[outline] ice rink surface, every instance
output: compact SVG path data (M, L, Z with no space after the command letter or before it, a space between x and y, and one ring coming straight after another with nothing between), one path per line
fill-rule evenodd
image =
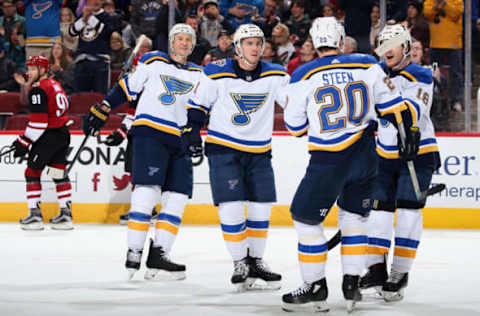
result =
M127 282L124 267L126 248L126 227L110 225L77 225L74 231L66 232L53 231L49 228L39 232L26 232L21 230L17 224L0 224L0 272L0 316L29 315L76 315L87 316L98 315L133 316L168 315L206 315L210 316L231 315L293 315L280 310L281 295L298 287L301 283L297 260L297 243L295 231L292 227L271 228L265 257L271 268L283 274L283 286L280 291L235 293L229 282L233 267L223 241L219 227L182 226L171 256L174 261L187 264L187 280L155 283L143 281L144 266L135 276L133 281ZM413 268L404 301L390 304L379 301L360 302L352 315L424 315L433 316L480 315L480 282L479 259L480 231L444 230L425 230ZM347 315L341 289L341 272L339 246L328 254L327 272L330 312L326 315ZM327 227L327 236L332 236L336 230ZM314 313L299 313L296 315L310 315Z

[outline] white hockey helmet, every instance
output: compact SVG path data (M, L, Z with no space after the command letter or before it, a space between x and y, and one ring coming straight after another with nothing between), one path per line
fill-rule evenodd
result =
M343 25L338 22L336 18L332 17L320 17L315 19L309 31L311 37L313 42L314 47L317 49L321 47L329 47L338 49L343 53L343 48L345 44L345 31Z
M169 38L168 36L170 50L173 54L177 55L173 48L173 42L175 38L176 35L181 34L187 34L192 36L192 49L190 53L192 52L196 44L196 34L194 30L190 25L183 23L179 23L174 25L171 29L169 33Z
M411 52L412 39L409 31L404 25L400 24L396 24L392 25L386 25L378 35L378 46L375 50L375 52L378 56L383 57L388 51L397 47L401 45L403 46L403 53L404 57L408 57Z
M253 24L241 24L237 29L234 34L233 42L234 44L237 55L246 63L249 65L251 64L244 58L243 51L241 44L242 40L248 38L261 38L262 42L262 47L261 54L262 56L265 46L265 37L263 31L257 26Z

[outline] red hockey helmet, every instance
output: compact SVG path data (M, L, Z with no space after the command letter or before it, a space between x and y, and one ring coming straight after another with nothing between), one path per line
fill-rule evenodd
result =
M49 63L48 59L45 56L39 55L35 56L31 56L27 59L26 64L26 66L30 66L45 67L45 69L48 69Z

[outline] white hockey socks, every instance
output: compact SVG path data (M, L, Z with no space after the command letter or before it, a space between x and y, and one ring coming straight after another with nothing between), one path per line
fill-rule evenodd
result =
M368 241L367 230L367 218L360 215L349 212L339 208L338 218L339 226L342 236L341 253L343 272L343 274L356 275L361 275L365 267Z
M162 209L158 217L156 224L154 246L157 247L161 246L167 255L169 253L176 238L182 218L184 210L188 200L188 196L187 195L175 192L164 192L162 195Z
M248 214L246 223L247 233L247 240L249 251L249 256L256 258L262 258L264 254L269 226L272 203L248 202L247 214Z
M375 264L384 262L385 255L388 254L391 245L391 241L393 233L394 213L392 212L380 210L371 210L367 223L368 229L367 268Z
M129 249L139 251L143 250L149 227L153 208L156 204L157 199L160 195L160 186L142 185L136 185L131 196L131 207L129 213L127 240L127 245Z
M395 231L395 243L394 256L392 266L392 271L403 273L409 272L413 263L420 240L423 228L423 220L422 211L419 209L400 209L397 210L397 223Z
M324 233L322 224L314 225L310 225L294 221L294 226L297 232L298 238L298 256L301 274L303 281L311 284L316 281L323 279L325 276L325 266L327 257L328 247L327 240Z
M234 202L228 202L220 203L218 211L224 239L228 250L232 257L233 261L237 261L246 257L248 248L247 239L244 202L238 201Z

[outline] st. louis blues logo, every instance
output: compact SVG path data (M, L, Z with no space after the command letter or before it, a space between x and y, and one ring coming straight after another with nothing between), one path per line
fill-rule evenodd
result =
M231 96L240 112L233 115L232 120L233 124L238 125L245 125L250 122L250 118L249 114L253 113L260 109L265 102L269 94L251 94L231 93Z
M170 105L174 103L176 99L174 95L180 95L189 93L193 89L194 85L188 82L180 80L172 76L160 75L160 77L165 88L166 92L160 95L159 100L165 105Z

